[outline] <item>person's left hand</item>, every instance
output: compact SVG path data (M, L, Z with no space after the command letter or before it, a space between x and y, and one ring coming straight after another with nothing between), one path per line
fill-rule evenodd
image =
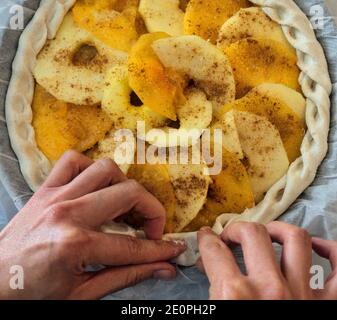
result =
M198 235L201 258L198 266L205 271L210 281L210 298L218 300L264 300L337 299L337 242L315 238L311 238L307 231L296 226L280 222L273 222L265 226L261 224L244 222L238 222L227 226L219 238L210 228L203 228ZM312 263L312 249L323 257L330 259L333 271L325 283L324 290L313 290L310 286L310 270ZM232 247L238 245L242 247L247 273L242 273L231 251ZM280 264L278 263L272 244L273 241L284 246Z

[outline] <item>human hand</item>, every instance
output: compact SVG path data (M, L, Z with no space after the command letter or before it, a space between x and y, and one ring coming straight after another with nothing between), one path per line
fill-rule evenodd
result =
M95 162L76 152L68 152L59 161L44 184L26 205L0 234L0 299L96 299L151 277L165 279L175 278L175 268L167 262L181 254L187 248L182 244L160 241L163 233L165 221L165 211L161 203L137 183L126 178L115 163L107 159ZM101 225L130 212L138 212L145 220L144 230L149 240L142 240L120 235L109 235L99 232ZM24 290L10 290L10 268L15 265L23 266L24 274ZM98 272L85 272L86 265L105 265L110 267Z
M337 299L337 242L324 240L310 237L308 232L295 226L280 222L273 222L265 226L253 223L239 222L228 226L219 238L210 228L204 228L198 233L199 247L201 255L199 265L206 273L210 281L210 299L219 300L287 300L292 299L296 300L305 299ZM311 290L310 285L310 270L312 263L312 249L321 256L330 260L333 270L326 282L324 290ZM241 245L243 251L247 274L243 274L240 270L230 249L237 245ZM272 240L284 246L281 259L281 265L277 262L275 253L272 244Z

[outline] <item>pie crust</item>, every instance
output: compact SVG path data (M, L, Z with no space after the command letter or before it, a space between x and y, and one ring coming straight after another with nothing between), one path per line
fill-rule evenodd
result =
M213 228L216 233L220 234L225 226L235 221L251 221L265 224L278 218L314 180L317 170L328 150L328 138L330 119L330 96L332 88L325 56L308 19L293 0L249 0L254 4L262 7L265 13L281 25L286 36L291 45L297 49L298 63L301 73L299 81L306 100L306 116L307 132L302 144L301 151L302 156L291 164L286 175L269 190L264 200L255 207L247 210L242 214L223 214L217 220ZM34 91L34 80L32 71L36 62L36 57L48 39L53 39L65 15L74 4L76 0L42 0L40 6L32 20L22 34L13 64L13 71L6 98L6 117L9 134L12 146L19 160L22 173L32 190L36 190L41 185L48 175L53 166L37 147L32 121L32 112L31 107ZM188 250L175 261L180 265L188 266L194 265L199 255L198 250L196 232L192 233L165 235L164 239L185 240L188 245ZM133 229L127 226L112 224L102 228L105 232L126 234L136 236L143 236L142 232Z

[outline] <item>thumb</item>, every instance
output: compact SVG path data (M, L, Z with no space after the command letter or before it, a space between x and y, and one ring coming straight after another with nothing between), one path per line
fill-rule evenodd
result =
M175 267L168 263L164 262L147 264L114 268L108 268L98 272L92 277L83 283L80 287L76 289L70 297L70 299L83 300L99 299L109 294L125 288L133 286L147 279L153 278L165 280L170 280L176 277L176 272Z

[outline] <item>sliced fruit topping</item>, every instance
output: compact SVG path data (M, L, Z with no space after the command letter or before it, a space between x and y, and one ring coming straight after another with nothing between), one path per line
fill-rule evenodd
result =
M77 25L87 31L112 48L124 51L129 51L138 37L137 26L137 8L139 0L78 0L72 10L74 19Z
M281 101L292 109L304 124L305 124L306 101L302 94L296 91L291 89L285 85L272 83L267 83L260 85L253 89L261 94L269 97L277 99Z
M214 120L211 128L212 140L215 139L214 134L214 130L222 130L222 146L227 150L233 154L239 159L242 160L244 157L243 151L241 145L240 140L235 121L234 114L229 114L225 116L219 115L219 121ZM219 143L220 142L215 140L215 143Z
M255 201L257 203L261 201L268 190L280 179L286 174L289 166L289 161L278 130L264 117L258 116L252 113L233 110L225 114L224 117L234 116L235 122L244 156L245 156L244 162L251 180Z
M158 32L141 36L138 41L132 49L130 53L128 64L129 76L129 82L130 86L135 92L143 103L154 111L174 121L177 120L176 109L177 104L184 100L183 90L186 84L184 77L174 70L170 70L163 65L152 48L152 44L157 40L169 37L167 34Z
M228 117L222 117L223 114L231 110L245 111L253 113L257 115L266 117L279 131L290 162L295 161L300 155L300 149L305 133L305 118L304 120L305 106L306 102L302 95L295 91L283 85L273 84L264 84L255 88L242 98L230 104L225 105L217 116L222 122L231 120L232 114L228 115Z
M132 165L129 170L127 178L134 179L140 183L162 203L166 210L166 223L165 232L172 233L181 232L183 228L187 226L197 215L205 203L210 180L209 176L204 174L205 169L207 172L207 166L203 164L199 165L189 163L185 165L158 164Z
M249 175L248 174L246 169L236 155L223 149L222 160L222 170L220 174L212 177L213 183L209 186L208 198L206 204L193 221L186 227L184 231L189 232L198 230L204 226L213 226L216 220L221 214L228 213L241 213L247 209L254 206L254 198Z
M232 66L236 83L236 97L240 98L253 88L263 83L268 82L284 84L291 88L300 92L301 90L298 82L300 71L297 65L297 57L293 51L279 42L267 39L255 39L251 38L238 41L232 44L223 50L230 60Z
M102 102L101 101L105 84L104 81L106 71L114 65L116 65L126 60L126 54L120 51L116 51L96 39L89 33L79 28L74 22L71 14L67 14L60 27L55 39L48 41L38 56L36 64L33 73L36 81L58 100L80 105L90 105Z
M102 102L102 109L106 111L110 116L113 122L114 129L128 129L136 132L138 121L145 121L146 131L153 128L164 127L167 123L168 119L153 111L146 105L141 104L143 103L133 91L129 85L128 69L127 65L122 66L117 66L108 71L105 82L106 82L106 89L104 90L104 94Z
M183 26L184 22L184 13L180 7L180 0L141 0L140 2L139 11L141 15L145 22L147 29L151 32L164 32L172 36L176 36L184 34Z
M216 43L221 26L241 8L249 7L250 5L249 1L245 0L211 0L213 1L205 0L190 0L187 6L184 23L185 34L190 34L197 35L205 39L210 41L214 44Z
M204 174L204 170L208 168L202 164L198 165L190 163L186 165L178 164L180 165L169 165L169 173L177 201L174 223L174 228L175 232L181 232L198 214L203 207L206 201L210 180L209 176Z
M185 91L186 102L177 106L177 114L179 121L179 128L166 127L158 129L154 129L147 133L146 140L149 143L161 147L190 146L196 144L205 129L208 128L212 120L212 114L213 112L212 103L208 101L206 96L200 89L192 88Z
M117 136L115 128L107 134L105 138L101 140L91 149L85 154L94 160L97 160L105 158L109 158L116 162L123 173L127 174L130 166L134 161L136 141L135 141L134 137L127 136L129 137L123 141L120 141L120 138L116 139Z
M241 9L232 17L225 22L220 31L218 41L218 47L225 48L231 44L243 39L254 38L270 39L281 43L295 53L295 49L290 45L283 32L281 26L266 15L260 7L252 7Z
M65 103L57 100L43 89L40 85L36 85L32 108L34 117L32 122L35 132L35 136L38 147L51 162L58 160L67 150L76 150L79 152L83 152L93 147L96 143L104 138L106 133L111 129L112 123L109 116L97 106L79 106Z
M164 66L187 76L193 83L196 87L202 90L206 93L208 99L212 102L215 109L226 103L234 101L235 97L235 83L231 66L226 56L215 46L197 36L182 36L171 38L165 38L155 41L152 46L155 52Z

